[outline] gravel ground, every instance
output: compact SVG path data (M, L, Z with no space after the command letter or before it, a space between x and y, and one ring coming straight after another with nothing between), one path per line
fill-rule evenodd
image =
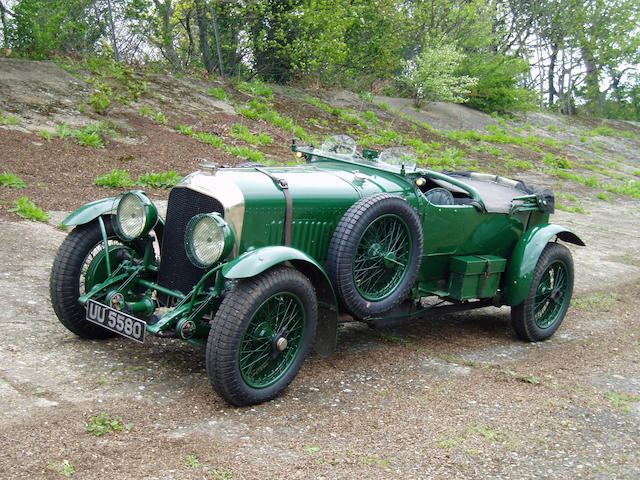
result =
M149 337L144 346L119 338L101 342L80 340L64 329L51 309L47 283L52 260L66 233L56 228L66 214L86 201L116 194L92 185L93 178L114 168L126 168L133 175L172 168L185 175L195 167L194 157L208 156L225 164L236 160L136 114L132 108L109 113L123 135L101 150L86 149L68 140L43 141L33 133L56 124L93 121L93 117L82 118L73 110L91 90L46 62L29 69L23 63L1 60L0 108L18 115L19 125L0 127L0 168L21 175L31 186L25 190L0 189L0 289L4 303L0 315L0 478L15 479L65 478L65 474L81 479L351 479L356 478L461 479L640 479L640 368L637 363L640 345L640 202L612 193L610 203L596 199L594 190L577 188L573 191L589 214L558 212L553 220L573 230L587 242L587 248L572 248L577 271L574 303L558 333L546 342L527 344L517 341L509 323L509 308L487 309L427 319L394 328L374 330L356 322L340 325L338 352L328 359L311 356L284 395L266 404L244 409L231 408L211 389L204 366L204 351L179 341ZM217 132L230 144L229 127L237 118L230 109L173 82L166 88L178 97L171 105L170 124L198 122L198 131ZM8 211L12 201L26 194L53 215L48 225L23 221ZM612 159L620 151L636 170L639 165L637 142L623 141L620 145L600 146ZM91 418L105 413L122 429L99 437L86 430ZM554 179L529 170L524 177L554 188ZM489 117L475 118L467 110L463 125L484 125ZM433 115L453 118L457 113L440 105ZM283 142L271 155L289 154ZM57 91L66 101L46 103ZM166 192L152 191L154 198L166 199ZM216 115L202 116L199 108ZM347 94L344 103L357 101ZM24 104L10 101L9 94Z

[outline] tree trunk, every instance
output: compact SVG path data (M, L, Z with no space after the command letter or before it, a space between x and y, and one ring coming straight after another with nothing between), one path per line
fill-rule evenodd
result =
M225 77L223 65L223 61L220 41L218 21L216 16L215 7L212 7L212 15L216 47L218 58L219 68L221 77Z
M114 20L113 19L113 12L111 2L111 0L107 0L108 13L109 17L109 22L110 34L114 51L114 57L117 63L121 61L121 60L116 37Z
M196 13L199 32L200 47L201 47L203 61L205 68L209 73L213 73L216 67L211 55L210 48L208 30L208 21L205 7L203 4L203 0L196 0Z
M554 76L555 72L555 68L558 52L558 46L556 42L552 42L551 47L551 53L549 61L548 74L548 107L551 108L554 104L554 100L556 93L555 85L554 84L555 78Z
M171 3L171 0L167 0L163 3L158 0L153 0L156 7L161 15L162 24L161 39L161 49L165 57L176 70L181 71L182 69L180 60L174 46L172 31L171 18L173 11Z

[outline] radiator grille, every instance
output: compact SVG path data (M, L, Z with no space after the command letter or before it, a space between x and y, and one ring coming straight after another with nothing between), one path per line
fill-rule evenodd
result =
M184 245L184 237L187 224L193 216L202 213L217 212L223 215L223 208L220 202L211 197L187 188L173 188L169 197L166 222L163 238L160 267L158 275L158 283L162 286L173 290L177 290L185 294L198 282L206 271L193 265L187 257ZM166 303L166 297L162 295L158 297L161 303ZM213 277L210 281L214 281Z

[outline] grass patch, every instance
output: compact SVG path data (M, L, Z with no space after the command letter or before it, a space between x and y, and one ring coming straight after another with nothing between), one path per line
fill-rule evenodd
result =
M602 293L582 298L572 299L571 305L576 308L587 311L602 311L609 312L611 309L619 299L619 295L614 293Z
M5 172L0 175L0 186L3 188L9 188L20 189L27 188L28 184L23 180L19 177L12 173Z
M257 150L244 146L228 146L224 149L229 153L237 157L251 161L261 163L265 163L265 159L263 153Z
M218 88L212 88L207 91L207 95L211 96L218 99L219 100L223 101L227 101L229 97L225 90L220 87L216 87Z
M289 117L284 116L272 109L269 104L256 99L248 102L246 106L237 108L237 112L247 118L255 120L262 119L273 125L293 133L299 139L306 142L312 138L303 128L298 125Z
M16 125L18 122L17 118L13 116L7 117L0 115L0 124L7 125Z
M136 184L143 187L161 189L171 188L177 184L183 177L174 171L167 171L169 172L157 173L147 173L137 178Z
M96 436L102 436L114 431L131 430L132 424L121 425L122 418L118 416L113 418L107 413L103 412L101 415L90 418L87 423L87 432L91 433Z
M75 473L75 467L71 464L69 460L65 459L60 462L51 462L48 467L50 469L57 473L68 477Z
M597 196L597 198L603 200L607 202L611 202L610 198L604 193L599 193Z
M620 408L627 413L631 411L631 403L640 402L640 397L630 396L613 392L607 392L604 394L613 407Z
M76 139L76 143L82 146L88 146L100 149L105 147L107 137L115 134L115 132L108 123L104 122L87 125L86 127L79 129L73 129L65 124L58 126L56 132L57 136L62 139L69 137L72 137Z
M94 182L95 185L101 186L105 188L130 188L136 185L131 179L129 174L126 170L122 170L114 169L111 173L100 175L97 178Z
M210 145L216 148L223 149L225 145L224 144L223 140L219 137L209 133L204 132L200 132L196 133L195 132L190 135L206 144Z
M164 114L158 109L153 109L147 106L141 106L138 111L144 116L164 125L168 125L168 120Z
M37 207L27 196L25 196L13 202L14 206L8 210L8 211L16 214L26 219L34 221L47 222L50 218L50 214Z
M245 125L239 124L237 123L232 125L231 131L231 135L235 138L243 140L249 143L261 145L271 145L274 139L269 135L260 131L256 134L252 134Z
M630 196L636 198L640 198L640 181L631 179L621 184L611 186L607 186L607 190L614 193Z
M272 88L260 81L256 80L255 81L249 82L242 81L237 84L236 87L239 90L248 93L252 95L263 97L269 99L273 98L273 92Z

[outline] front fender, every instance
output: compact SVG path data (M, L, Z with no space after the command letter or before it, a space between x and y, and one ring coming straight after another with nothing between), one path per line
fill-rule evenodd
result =
M323 356L329 356L335 349L337 340L338 304L333 287L326 272L319 263L305 253L294 248L282 246L270 246L256 249L244 253L224 266L221 271L223 276L228 279L241 279L255 276L279 264L288 262L308 277L315 288L318 300L319 308L318 322L314 344L314 351Z
M107 213L114 211L117 207L120 197L110 197L91 202L84 205L69 215L61 224L65 226L74 226L86 224Z
M86 204L70 214L61 224L67 227L87 224L101 216L116 210L121 197L110 197L97 200ZM158 220L153 229L160 245L162 241L165 222L163 218L159 214Z
M528 231L517 243L508 262L504 286L506 304L513 306L521 303L528 297L535 267L542 252L550 240L555 236L566 242L582 246L586 245L578 236L562 226L551 224L537 226Z

